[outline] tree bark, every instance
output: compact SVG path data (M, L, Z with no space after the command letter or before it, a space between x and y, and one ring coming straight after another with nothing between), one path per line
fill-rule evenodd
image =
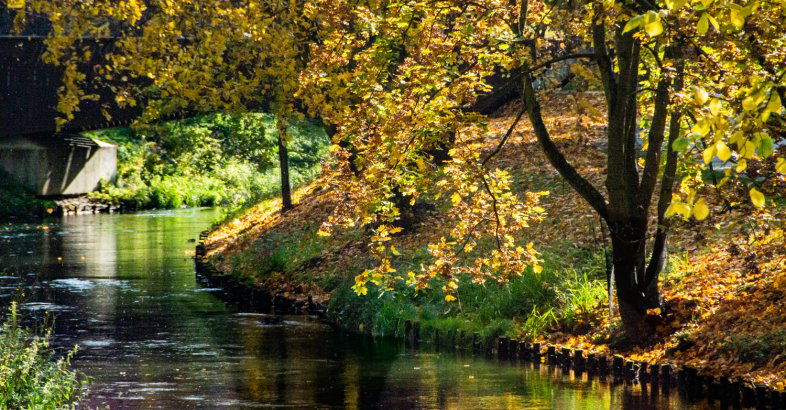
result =
M277 139L278 143L278 152L281 184L282 206L282 212L286 212L292 209L293 207L289 174L289 168L287 144L287 125L285 121L280 118L277 120L278 135Z

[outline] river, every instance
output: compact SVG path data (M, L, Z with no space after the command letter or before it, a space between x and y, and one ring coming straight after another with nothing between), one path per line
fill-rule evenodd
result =
M74 216L50 222L0 224L0 305L7 306L13 298L21 299L22 311L30 322L54 316L54 345L63 351L77 343L80 348L74 365L92 378L91 391L84 407L139 408L218 408L269 407L306 408L464 408L473 409L522 408L651 409L670 408L701 408L705 405L684 403L676 392L669 396L649 394L640 387L579 378L550 367L503 363L459 354L407 349L398 342L346 335L310 317L285 317L282 323L272 323L267 316L235 310L217 298L215 289L204 289L195 281L193 259L194 239L219 216L219 209L189 209L117 215Z

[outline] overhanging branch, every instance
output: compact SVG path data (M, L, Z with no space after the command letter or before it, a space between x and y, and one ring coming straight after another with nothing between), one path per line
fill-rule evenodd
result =
M536 136L549 161L560 174L593 208L603 218L608 222L608 211L606 201L602 194L569 163L551 138L543 120L540 106L537 100L532 82L531 70L525 69L523 76L522 99L532 124Z

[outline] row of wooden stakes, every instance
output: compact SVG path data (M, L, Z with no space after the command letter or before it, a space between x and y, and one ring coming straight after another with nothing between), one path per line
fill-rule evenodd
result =
M519 341L505 337L499 337L486 341L482 340L480 334L476 332L469 334L463 331L453 331L443 334L437 329L431 330L433 342L421 338L421 327L419 322L406 320L404 336L406 345L417 348L422 342L432 344L436 350L443 348L454 350L470 351L474 354L484 355L502 360L542 363L572 371L577 375L587 373L588 377L611 377L615 382L624 381L642 385L667 395L674 389L694 400L705 399L712 403L718 403L733 407L786 408L786 392L780 392L761 385L754 385L724 377L715 377L702 374L695 368L687 366L676 368L668 364L650 364L646 362L629 360L620 355L609 356L587 353L579 349Z

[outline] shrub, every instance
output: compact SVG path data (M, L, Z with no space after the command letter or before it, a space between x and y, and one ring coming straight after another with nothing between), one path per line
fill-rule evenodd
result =
M49 344L49 332L37 334L19 326L16 304L12 304L0 330L0 408L57 408L70 407L80 400L86 392L87 379L80 373L70 369L70 362L76 352L76 347L59 359Z

